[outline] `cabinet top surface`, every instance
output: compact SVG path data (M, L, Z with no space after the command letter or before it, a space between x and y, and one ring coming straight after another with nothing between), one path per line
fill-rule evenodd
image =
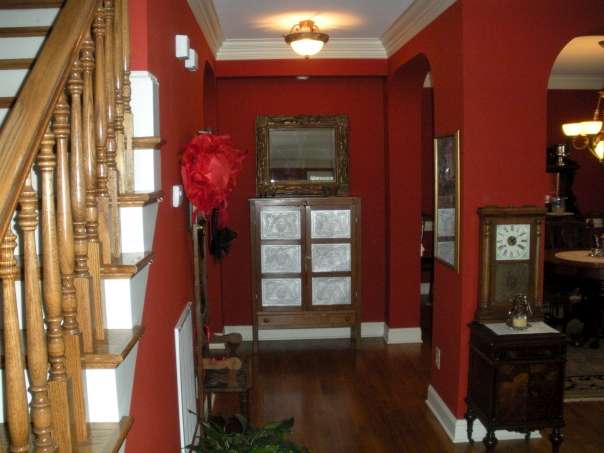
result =
M523 335L546 334L558 334L559 332L553 328L541 321L536 322L532 322L528 328L523 330L514 329L505 323L490 323L484 324L488 329L496 335Z

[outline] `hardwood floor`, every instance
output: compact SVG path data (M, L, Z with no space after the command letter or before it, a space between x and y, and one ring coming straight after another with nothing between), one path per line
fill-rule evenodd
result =
M321 340L286 342L261 342L258 353L254 358L254 388L251 395L251 417L255 425L295 416L294 438L315 453L363 452L372 453L481 452L485 450L481 442L453 445L425 404L429 373L430 347L429 343L406 345L385 345L382 340L364 339L359 351L353 351L348 340ZM569 403L565 407L565 439L561 449L562 453L600 453L604 451L604 435L601 428L604 417L604 402ZM551 452L551 447L546 432L545 438L528 441L500 441L496 452ZM220 396L216 403L217 412L231 413L237 411L238 404L236 395Z

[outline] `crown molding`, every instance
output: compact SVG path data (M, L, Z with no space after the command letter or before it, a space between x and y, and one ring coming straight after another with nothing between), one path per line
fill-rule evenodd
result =
M441 14L449 7L457 1L455 0L415 0L409 7L383 34L381 40L388 57L393 54Z
M597 75L573 74L559 74L551 73L548 83L548 89L571 90L601 90L604 85L604 77Z
M213 54L217 55L218 51L222 45L224 40L224 37L220 23L212 0L187 0L190 8Z
M216 60L259 60L282 59L305 59L297 54L281 39L226 39L216 55ZM314 59L386 59L387 55L379 39L354 39L331 39L319 53L310 58Z

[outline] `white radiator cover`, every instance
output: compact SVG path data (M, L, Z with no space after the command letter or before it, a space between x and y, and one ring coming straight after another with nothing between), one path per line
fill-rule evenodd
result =
M196 402L197 390L194 365L194 351L193 347L194 343L192 313L192 305L190 301L183 311L178 322L175 327L174 331L176 359L177 381L179 412L180 440L182 449L193 443L197 421L196 412Z

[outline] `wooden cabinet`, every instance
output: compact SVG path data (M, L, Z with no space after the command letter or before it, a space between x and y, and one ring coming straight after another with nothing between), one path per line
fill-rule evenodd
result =
M360 335L360 307L361 299L360 276L361 242L360 199L350 197L332 197L324 198L311 197L307 198L266 198L250 200L252 259L253 321L254 342L258 340L258 329L351 327L352 338L358 343Z
M471 333L470 346L470 362L466 417L468 424L468 437L471 442L473 421L478 418L488 430L484 441L487 451L491 451L497 443L494 430L504 429L529 433L533 430L548 427L553 428L550 439L556 453L563 438L560 430L564 424L563 417L563 391L565 359L565 336L539 321L522 333L513 331L503 323L485 324L474 322L470 326Z

